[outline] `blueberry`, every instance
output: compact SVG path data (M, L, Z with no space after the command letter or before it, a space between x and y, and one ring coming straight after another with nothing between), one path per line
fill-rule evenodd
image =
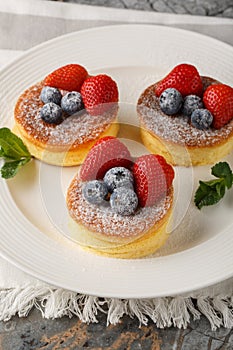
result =
M89 203L96 204L101 204L105 202L105 199L108 193L107 185L102 181L98 180L91 180L93 181L86 182L83 187L82 192L84 197Z
M68 92L65 96L62 97L61 104L62 109L68 114L71 115L84 109L84 107L81 94L79 92L73 91L72 92Z
M113 192L114 190L115 189L119 187L131 187L129 188L133 189L133 176L131 172L126 168L122 167L114 167L107 171L104 177L104 181L106 184L108 188L109 192Z
M194 110L191 116L191 124L195 127L199 129L204 130L209 128L213 121L213 117L209 110L205 109L198 109Z
M125 216L126 216L130 215L134 213L138 205L138 198L136 194L131 188L125 187L120 187L115 189L110 198L110 203L111 207L115 213Z
M56 104L52 102L50 102L46 104L41 108L40 113L41 118L47 123L54 124L59 124L62 120L62 111L61 107Z
M202 100L199 96L193 95L189 95L184 98L183 108L182 110L183 114L189 117L190 117L192 113L195 109L199 109L203 108L203 104Z
M181 108L183 103L183 99L182 96L179 91L173 88L169 88L165 90L164 90L160 96L159 98L159 102L161 110L166 114L171 115L176 114Z
M60 104L62 97L61 93L59 89L53 87L45 86L42 90L40 96L40 98L45 104L50 102L54 102L56 104L60 105Z

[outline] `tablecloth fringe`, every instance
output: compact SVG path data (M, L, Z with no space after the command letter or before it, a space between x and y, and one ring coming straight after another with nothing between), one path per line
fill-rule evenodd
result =
M124 315L128 315L132 318L137 317L139 321L139 326L148 324L149 319L153 320L157 327L161 328L173 326L180 328L186 328L192 318L195 320L199 319L202 313L209 320L212 330L215 330L221 326L228 328L233 328L233 296L220 295L213 297L204 297L204 296L193 298L180 296L149 299L122 299L102 298L84 295L62 289L56 289L45 287L39 287L29 286L25 288L17 288L0 291L0 321L8 321L15 315L22 317L27 316L31 309L35 307L40 310L43 317L49 319L60 318L64 316L75 316L83 322L88 323L98 323L98 312L106 313L107 320L107 325L113 324L117 324Z

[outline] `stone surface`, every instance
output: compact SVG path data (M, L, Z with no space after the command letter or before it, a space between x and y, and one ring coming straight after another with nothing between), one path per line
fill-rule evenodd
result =
M173 327L164 329L159 329L151 322L146 326L139 327L138 321L125 316L118 325L106 327L106 315L102 314L98 315L99 323L87 325L78 321L76 317L71 318L63 317L62 319L50 320L42 319L39 311L34 308L27 318L21 318L15 317L10 321L1 324L0 329L0 350L33 350L37 349L50 350L58 350L62 349L71 350L99 350L103 349L108 350L233 350L233 330L221 328L216 331L211 331L209 323L204 317L197 321L191 323L187 329L178 329Z
M111 0L57 0L59 1L68 2L91 5L112 7L119 8L126 8L131 9L151 11L171 13L184 14L188 14L206 16L220 16L224 17L233 18L233 0L117 0L119 1Z

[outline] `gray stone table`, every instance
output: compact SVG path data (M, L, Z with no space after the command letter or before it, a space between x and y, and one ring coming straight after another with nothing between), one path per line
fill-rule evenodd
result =
M137 320L124 317L121 323L115 326L106 327L106 317L102 313L99 317L99 323L89 325L82 323L75 318L65 318L54 320L46 320L41 318L39 311L33 310L27 318L23 319L16 317L5 323L0 323L0 350L31 350L35 349L52 350L58 350L62 349L69 350L154 350L233 350L233 330L221 328L216 331L211 331L207 320L202 317L199 321L191 322L186 330L180 330L176 328L159 329L151 322L147 327L143 326L140 328Z
M141 10L161 12L181 14L201 15L206 16L220 16L224 17L233 18L233 0L59 0L62 2L66 2L82 4L87 4L91 5L112 7L119 8L124 8Z

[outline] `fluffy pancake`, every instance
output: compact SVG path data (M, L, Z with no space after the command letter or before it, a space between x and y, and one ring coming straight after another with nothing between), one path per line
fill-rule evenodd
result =
M169 235L167 228L172 211L173 195L173 188L171 187L166 196L153 206L150 207L138 208L134 214L129 216L124 216L114 213L110 206L106 202L106 205L96 205L88 203L82 194L82 188L83 184L77 175L73 180L69 187L67 194L67 205L69 213L72 219L70 223L71 231L71 238L84 248L101 255L119 258L138 258L151 254L163 244L164 244Z
M185 166L211 164L222 158L230 152L233 148L233 119L220 129L211 128L204 130L197 129L190 124L189 118L181 113L171 116L167 115L160 110L159 101L154 92L158 82L146 88L139 98L137 106L137 110L141 126L141 134L142 140L146 147L153 153L157 153L165 157L168 162L174 165L183 165ZM206 77L202 77L204 91L209 85L219 83L212 78Z
M107 112L102 115L91 116L85 110L64 119L62 123L58 125L45 123L40 116L40 110L44 103L40 99L40 94L44 84L41 82L32 86L23 93L19 98L16 104L14 113L15 125L13 130L17 135L21 137L23 141L27 146L31 154L37 158L51 164L67 166L81 164L92 146L98 139L107 135L116 136L119 128L117 121L118 104L112 104Z

